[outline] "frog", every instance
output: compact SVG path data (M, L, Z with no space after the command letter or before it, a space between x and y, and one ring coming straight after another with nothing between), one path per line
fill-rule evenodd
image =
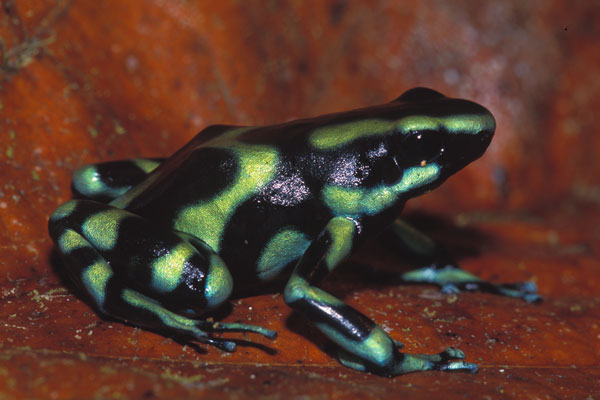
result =
M496 121L488 109L470 100L448 97L432 89L418 87L407 91L389 103L264 126L209 125L169 158L139 158L82 166L73 173L72 186L75 198L59 206L49 218L49 233L62 260L61 268L101 315L162 334L212 346L227 352L235 351L236 339L224 337L230 333L257 334L273 340L277 332L259 326L234 322L215 322L211 315L245 289L279 281L285 303L322 333L342 365L356 370L391 377L411 372L432 370L477 372L477 365L467 361L464 352L452 346L433 354L401 353L402 345L369 317L319 287L319 283L368 239L387 239L418 261L411 271L397 273L401 282L438 285L444 293L481 291L533 302L540 300L536 285L528 281L509 284L487 282L461 268L442 246L399 217L406 201L435 189L454 174L484 154L495 133Z

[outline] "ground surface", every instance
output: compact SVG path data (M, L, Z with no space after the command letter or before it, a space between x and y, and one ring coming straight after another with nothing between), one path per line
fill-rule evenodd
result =
M0 398L168 398L190 396L205 398L400 398L600 398L600 138L596 110L600 109L600 58L596 50L600 26L600 11L590 2L446 2L426 1L414 6L395 1L354 2L332 1L298 2L183 2L175 0L115 1L18 1L4 1L0 13L0 304ZM246 321L279 331L277 340L237 335L241 342L237 353L229 354L201 346L184 346L170 339L99 317L60 275L61 267L46 232L47 217L57 205L70 198L69 177L73 170L84 163L131 157L169 155L209 123L263 124L385 102L416 85L430 86L452 96L471 98L492 110L499 124L493 143L484 157L432 193L409 204L407 218L445 244L466 269L495 282L534 280L545 299L539 304L475 293L446 296L433 287L397 285L393 275L410 267L377 243L370 243L329 277L322 287L367 314L405 345L406 352L439 352L449 345L461 348L481 368L478 374L428 372L387 379L342 368L327 352L325 339L300 316L291 313L277 292L232 301L231 309L217 316L227 321Z

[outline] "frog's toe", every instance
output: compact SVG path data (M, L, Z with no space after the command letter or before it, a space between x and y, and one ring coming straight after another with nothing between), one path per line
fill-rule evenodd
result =
M443 351L439 353L435 354L417 354L412 356L417 357L423 360L427 360L436 363L446 363L450 360L455 359L462 360L466 358L465 353L461 350L454 347L448 347Z
M451 283L446 283L448 284L444 284L441 289L441 292L445 294L456 294L460 293L460 290L455 284Z
M237 346L235 342L227 339L216 338L211 335L214 333L241 332L250 332L260 334L270 339L274 339L277 335L276 331L269 330L263 327L238 323L225 323L203 320L194 320L194 328L190 331L193 337L200 342L209 344L227 352L234 352Z
M272 330L267 329L261 326L238 323L208 322L210 321L199 321L197 326L201 329L211 332L247 332L256 333L261 335L270 339L275 339L277 336L277 332Z
M522 298L528 303L537 303L542 301L543 299L544 298L540 295L536 293L527 293L522 296Z
M537 294L538 289L536 284L534 282L530 281L525 281L527 282L520 282L515 285L519 288L520 292L521 291L524 293L528 293Z
M529 303L533 303L538 302L542 300L542 296L537 293L537 285L533 282L527 281L525 282L519 282L511 284L504 284L498 285L500 293L508 296L513 297L520 298Z
M351 369L357 370L363 372L367 371L367 367L363 361L356 357L355 357L348 353L341 351L337 354L338 361L344 366Z
M401 354L399 361L390 368L384 369L382 374L395 375L418 371L436 370L443 371L458 371L476 373L478 369L476 364L465 362L465 353L456 348L450 347L437 354Z
M195 337L200 341L207 344L211 345L220 349L227 352L234 352L237 346L235 342L228 340L215 338L199 337Z
M462 359L466 358L465 353L461 350L457 348L453 347L449 347L439 354L443 357L441 358L450 359L458 359L462 360Z
M448 347L442 352L438 354L440 360L434 361L435 369L442 371L460 371L472 373L475 373L479 370L476 364L463 361L466 357L465 353L459 349L452 347ZM450 361L452 360L458 360L456 361Z
M471 373L475 373L478 371L478 367L476 364L467 362L460 360L462 361L457 361L446 364L440 366L439 371L461 371Z

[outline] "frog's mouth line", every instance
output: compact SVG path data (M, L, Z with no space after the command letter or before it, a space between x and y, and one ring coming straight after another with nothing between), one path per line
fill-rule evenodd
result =
M471 135L448 135L445 143L439 155L432 160L426 162L435 162L440 165L444 176L448 176L453 174L482 156L491 142L494 132L489 130L485 130Z

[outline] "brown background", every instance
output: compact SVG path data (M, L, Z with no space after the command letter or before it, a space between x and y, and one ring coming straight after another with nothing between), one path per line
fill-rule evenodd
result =
M179 0L108 1L2 0L0 11L0 311L0 397L77 397L165 398L176 396L291 398L304 395L320 398L431 398L600 398L600 216L600 137L598 128L600 105L600 8L595 1L302 1L241 1L195 2ZM47 218L56 206L70 198L70 173L81 164L114 159L171 154L203 127L213 123L264 124L386 102L418 84L482 103L494 113L499 129L486 155L430 195L415 199L407 208L407 216L448 246L465 268L493 281L534 280L546 300L536 305L484 294L442 295L433 287L389 285L384 272L396 269L397 260L376 244L370 244L328 278L323 287L366 313L406 345L407 352L437 352L450 345L460 348L482 368L477 375L431 372L386 379L345 369L321 350L325 340L301 317L291 314L278 293L237 300L224 321L250 321L279 331L277 341L249 336L258 346L242 346L233 354L179 344L168 338L100 318L57 276L59 266L46 231Z

